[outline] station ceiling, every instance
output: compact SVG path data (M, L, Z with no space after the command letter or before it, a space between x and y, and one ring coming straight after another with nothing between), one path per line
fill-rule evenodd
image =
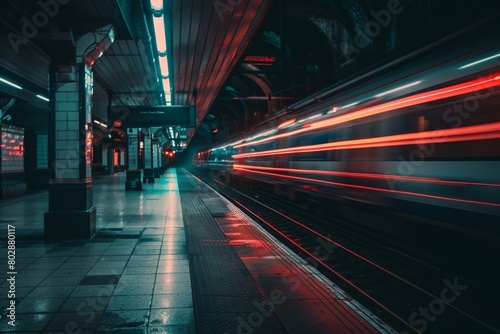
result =
M33 92L47 95L47 77L50 63L64 61L71 57L75 41L81 35L112 23L116 30L116 38L113 44L94 65L94 74L99 88L106 91L110 105L135 106L145 104L162 105L161 74L154 60L157 56L156 52L150 0L45 0L40 1L6 0L0 11L0 26L2 30L0 44L0 68L4 68L12 80L23 84ZM163 6L165 11L167 36L167 53L170 63L170 73L172 80L172 104L189 105L195 104L197 108L197 126L201 122L265 16L273 1L257 0L253 1L227 0L208 1L200 0L163 0ZM2 93L15 95L19 98L29 99L25 92L15 92L8 89ZM32 24L37 33L26 34ZM12 34L20 38L13 41Z

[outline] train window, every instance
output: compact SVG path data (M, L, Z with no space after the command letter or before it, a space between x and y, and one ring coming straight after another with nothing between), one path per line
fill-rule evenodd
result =
M275 141L269 141L271 142L267 142L259 144L246 147L246 152L261 152L271 150L276 148L276 144ZM262 157L253 157L252 160L255 161L266 161L270 159L269 156L264 156Z
M330 136L329 132L322 132L320 133L315 133L307 135L299 136L295 137L292 141L294 146L304 146L321 144L329 142L329 138ZM328 151L322 151L320 152L312 152L295 154L293 157L293 160L309 161L323 160L327 160Z

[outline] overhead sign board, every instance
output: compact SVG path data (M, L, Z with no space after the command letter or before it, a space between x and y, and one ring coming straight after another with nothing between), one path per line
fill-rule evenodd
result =
M171 126L194 127L196 126L196 111L194 106L175 105L173 106L135 106L131 107L127 106L113 106L108 108L108 119L115 120L120 119L123 123L123 127L128 128L138 128L161 127Z

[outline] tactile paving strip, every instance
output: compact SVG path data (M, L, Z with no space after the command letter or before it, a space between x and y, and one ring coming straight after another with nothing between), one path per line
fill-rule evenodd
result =
M230 213L225 204L209 198L217 195L198 186L194 180L178 170L178 180L184 221L186 232L187 246L193 292L195 319L198 333L287 333L275 314L261 314L257 305L265 299L249 272L232 247L229 247L224 234L215 220L213 216L219 216L225 212ZM205 203L211 204L209 209Z

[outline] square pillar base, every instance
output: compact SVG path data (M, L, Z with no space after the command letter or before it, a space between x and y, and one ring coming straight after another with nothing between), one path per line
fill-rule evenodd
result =
M44 222L45 240L53 240L91 238L96 234L96 208L93 207L84 211L58 211L46 212L44 215Z
M154 169L152 168L146 168L142 171L144 172L143 177L143 182L146 183L155 183Z
M130 190L134 189L138 190L142 190L143 181L141 180L142 178L142 170L127 170L126 173L126 180L125 184L126 186L126 190Z

